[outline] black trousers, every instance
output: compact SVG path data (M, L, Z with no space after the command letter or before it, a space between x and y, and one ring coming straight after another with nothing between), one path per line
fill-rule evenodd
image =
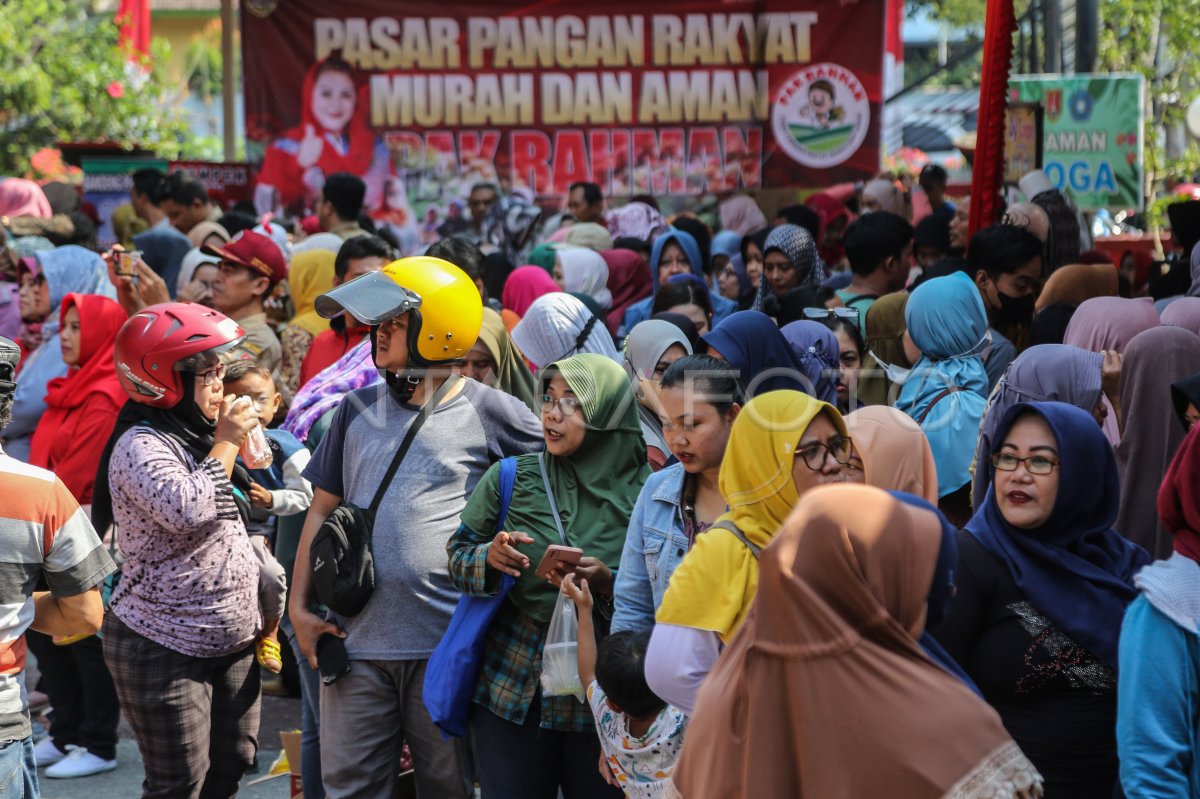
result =
M67 646L55 646L50 636L28 630L27 635L28 648L36 655L38 668L44 680L44 687L53 707L53 716L49 733L55 745L65 752L67 745L80 746L102 759L111 760L115 758L120 707L113 681L104 659L101 639L94 635Z
M559 732L540 728L540 688L523 725L518 725L501 718L478 704L472 704L470 730L474 751L476 777L480 785L482 799L556 799L560 794L565 799L621 799L623 792L605 782L598 769L601 747L595 729L584 732Z

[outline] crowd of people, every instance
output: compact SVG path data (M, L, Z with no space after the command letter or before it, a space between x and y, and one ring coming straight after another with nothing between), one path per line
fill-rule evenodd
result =
M944 170L929 167L915 187L885 175L860 187L834 187L767 215L751 196L723 197L713 218L662 214L651 196L608 209L597 185L573 185L562 212L506 229L501 187L483 183L471 190L472 225L407 258L362 215L365 184L350 173L329 175L308 219L282 220L217 207L195 179L143 169L114 227L122 243L101 252L87 236L55 241L53 193L22 179L0 179L0 513L12 579L0 651L0 765L14 776L0 795L38 797L38 777L80 778L117 768L118 718L128 720L145 765L143 797L232 797L256 758L261 694L294 659L301 689L301 778L305 798L392 797L407 770L420 797L504 799L606 797L1194 797L1200 794L1200 490L1200 244L1161 271L1195 276L1185 292L1085 248L1069 200L1036 177L1023 183L1030 198L971 234L965 197L949 199ZM29 711L52 705L47 735L35 742ZM36 657L40 683L23 686L27 645Z

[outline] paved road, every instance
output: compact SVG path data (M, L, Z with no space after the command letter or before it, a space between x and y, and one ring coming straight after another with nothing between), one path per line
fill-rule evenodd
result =
M129 726L123 718L120 725L120 741L118 745L118 767L115 771L90 777L67 780L47 779L39 772L42 799L135 799L140 796L143 774L142 761ZM298 729L300 721L300 704L297 698L264 697L260 735L259 774L247 775L238 799L287 799L289 777L281 777L253 786L246 785L265 773L281 749L279 731Z

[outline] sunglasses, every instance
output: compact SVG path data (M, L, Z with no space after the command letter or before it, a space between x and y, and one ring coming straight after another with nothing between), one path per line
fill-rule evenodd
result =
M803 309L804 316L808 319L819 320L832 318L853 319L857 320L860 314L857 308L842 306L828 309L816 307L808 307Z

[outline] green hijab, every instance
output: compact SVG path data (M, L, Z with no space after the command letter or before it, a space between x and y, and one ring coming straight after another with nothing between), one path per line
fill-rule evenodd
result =
M584 555L597 558L614 570L618 569L632 511L643 483L650 474L636 403L626 372L617 363L603 355L581 354L554 363L541 374L544 386L557 371L580 401L587 428L581 447L570 456L560 457L542 452L547 474L569 545L584 549ZM543 624L550 620L557 598L558 590L534 573L547 546L560 543L539 467L538 455L519 456L513 497L503 529L528 534L535 542L519 547L532 561L508 596L526 615ZM492 466L472 495L462 515L462 523L477 533L490 533L494 528L499 505L498 466Z
M558 248L555 244L548 243L544 243L533 248L528 255L528 263L542 268L552 275L556 264Z
M478 341L490 352L494 364L495 388L517 398L527 405L535 414L539 412L540 405L536 383L534 377L514 347L500 315L486 306L483 310L483 319Z

